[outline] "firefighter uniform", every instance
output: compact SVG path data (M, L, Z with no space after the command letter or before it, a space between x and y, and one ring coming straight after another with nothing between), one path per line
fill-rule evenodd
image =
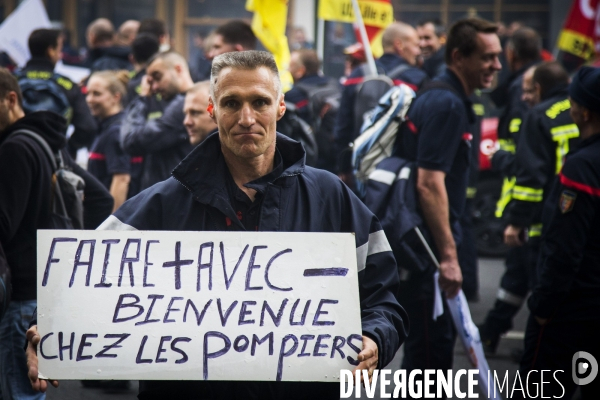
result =
M544 391L545 396L561 397L562 393L566 393L563 398L569 398L575 389L572 369L577 363L574 356L577 352L584 351L592 355L596 360L600 360L600 346L597 330L600 324L600 232L600 132L584 140L577 151L570 154L554 186L544 210L544 235L538 267L539 281L528 302L531 313L528 323L525 340L525 351L521 364L521 376L532 370L565 371L556 375L564 389L553 380ZM600 379L596 378L593 382L581 387L583 398L596 398L600 392ZM533 316L549 320L542 327Z
M503 276L495 305L486 318L482 331L482 343L489 349L494 349L497 344L498 336L512 327L512 319L522 305L529 291L534 285L536 280L535 267L539 251L539 242L542 228L541 219L542 205L551 186L555 175L560 171L566 154L575 147L579 139L579 131L569 115L570 106L566 86L558 86L549 92L544 99L527 113L520 127L520 133L515 160L515 172L514 185L511 189L510 199L502 215L508 224L527 229L528 243L511 251L507 258L507 270Z

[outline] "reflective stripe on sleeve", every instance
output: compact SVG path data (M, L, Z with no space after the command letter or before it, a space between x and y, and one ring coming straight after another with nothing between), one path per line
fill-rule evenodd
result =
M575 138L579 137L579 132L578 127L574 124L570 124L552 128L550 131L552 136L552 140L556 143L556 164L555 173L558 174L561 170L564 162L564 158L569 151L570 151L569 140Z
M509 292L503 289L504 288L499 288L497 295L497 299L501 301L514 306L519 307L523 304L524 300L524 297L519 296Z
M542 224L533 224L535 225L531 225L528 232L528 236L531 238L532 237L540 237L542 233Z
M543 199L543 189L538 189L521 186L515 185L512 191L512 197L516 200L526 201L531 202L541 202Z
M376 169L369 175L369 179L378 182L385 184L389 186L394 182L396 178L396 174L392 172L380 169Z
M504 211L506 207L512 198L512 191L516 181L515 176L510 178L504 178L500 197L497 203L496 208L495 214L496 218L501 218Z
M370 234L367 242L356 249L357 255L357 271L359 272L366 268L366 260L368 256L375 254L390 251L391 253L391 248L383 230L381 230Z

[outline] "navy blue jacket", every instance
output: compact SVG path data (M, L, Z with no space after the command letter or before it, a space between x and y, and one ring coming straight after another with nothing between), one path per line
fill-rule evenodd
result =
M528 304L533 315L544 318L550 318L556 313L567 313L575 318L598 319L600 302L600 134L595 134L581 142L579 148L569 154L544 207L543 221L544 225L540 258L538 266L539 283L533 291Z
M354 69L344 84L335 126L334 136L338 153L347 147L360 133L360 126L355 126L354 105L356 98L356 94L357 86L363 82L364 72L364 67L360 66ZM410 67L394 78L396 83L404 82L410 85L416 90L428 79L426 73L419 69L414 67ZM407 64L406 60L399 56L391 53L387 53L375 61L379 74L387 74L402 64Z
M294 85L294 87L285 94L285 100L295 105L297 114L302 119L309 124L312 124L308 95L305 91ZM301 83L312 86L320 86L325 85L329 82L329 78L315 74L315 75L304 76L295 83Z
M379 368L383 367L391 361L407 334L408 322L406 314L395 298L399 282L396 263L385 235L378 220L366 207L339 179L329 172L305 166L305 152L299 143L277 134L277 148L282 157L283 171L280 176L269 183L264 193L258 225L258 231L307 232L355 232L363 332L377 343L379 351ZM226 167L221 151L218 134L213 134L191 152L175 169L172 177L151 187L123 204L99 229L119 229L186 231L245 231L232 206L227 188ZM178 383L148 382L148 390L159 390L160 385L178 385ZM210 387L214 382L197 382L199 390L211 391ZM301 387L306 389L305 395L315 397L310 393L312 383L303 383ZM339 397L338 384L327 384L335 386ZM245 186L253 189L252 181ZM285 386L290 382L278 382Z

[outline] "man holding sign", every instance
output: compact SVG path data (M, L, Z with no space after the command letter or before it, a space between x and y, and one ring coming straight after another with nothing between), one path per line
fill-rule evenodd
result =
M173 172L172 177L146 190L126 203L98 229L106 230L181 231L261 231L284 232L353 232L355 239L363 341L356 370L365 370L370 378L375 368L382 368L390 362L407 334L408 322L404 311L397 302L394 295L399 283L396 264L386 238L377 219L339 179L328 172L304 166L305 152L300 144L276 133L276 122L285 114L285 104L275 61L270 53L255 51L223 53L213 60L208 111L218 127L218 133L210 136L187 156ZM310 382L206 381L141 381L139 399L170 398L287 398L339 398L339 383ZM34 387L41 386L37 376L37 359L30 343L29 355L30 375ZM302 376L301 371L286 370L287 379ZM37 344L39 337L30 329L31 342ZM349 309L348 313L359 312Z

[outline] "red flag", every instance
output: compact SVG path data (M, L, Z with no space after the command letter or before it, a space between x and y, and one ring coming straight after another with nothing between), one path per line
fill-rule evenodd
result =
M569 71L573 71L587 61L591 59L594 55L599 50L598 45L600 42L600 18L598 18L598 8L600 4L600 0L573 0L572 6L563 28L560 33L558 40L557 47L559 51L558 58Z

